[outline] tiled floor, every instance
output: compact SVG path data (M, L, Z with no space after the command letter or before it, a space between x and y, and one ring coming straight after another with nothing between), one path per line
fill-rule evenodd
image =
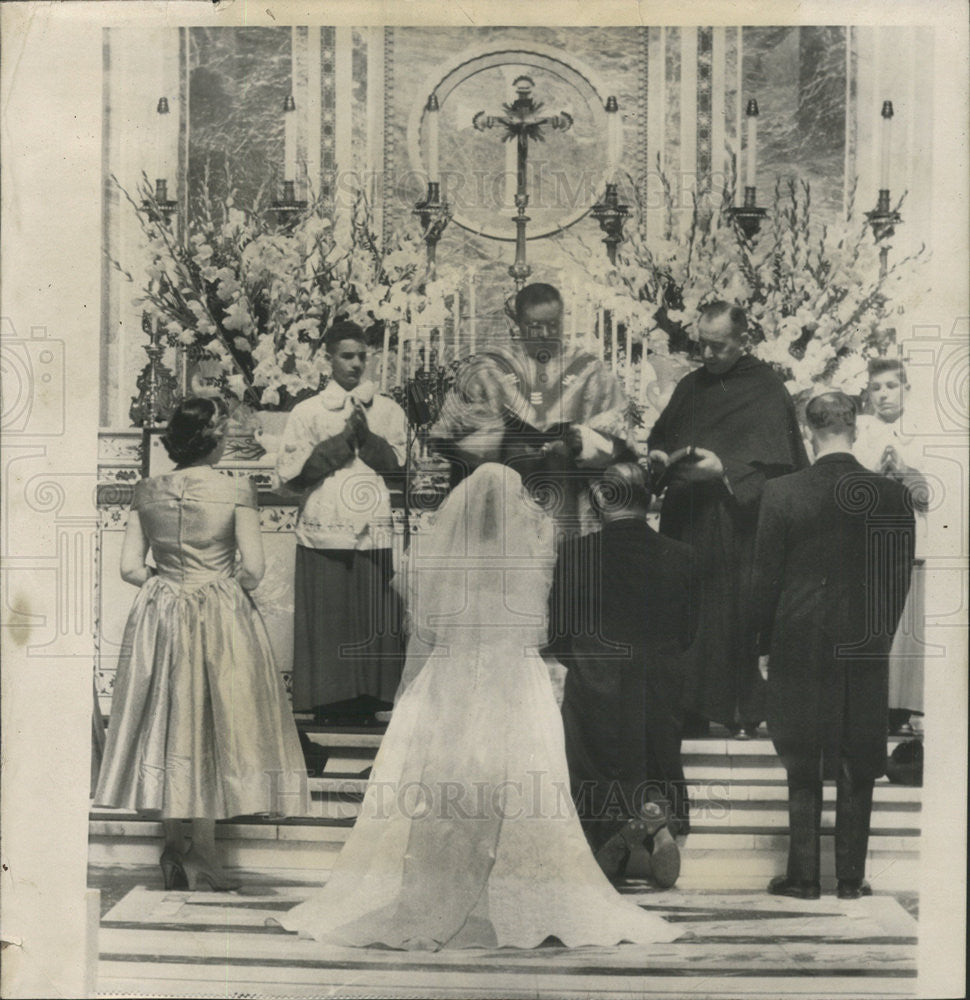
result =
M238 894L163 892L157 870L91 869L90 884L103 891L98 994L102 996L128 992L143 996L436 997L605 997L852 996L883 997L910 996L914 992L916 939L915 898L885 894L849 903L827 896L812 902L781 899L761 893L682 891L657 892L644 883L629 882L619 887L641 905L684 927L684 935L667 945L567 949L553 945L526 951L511 949L426 953L326 947L266 925L266 917L295 905L308 891L305 885L282 885L276 876L251 873Z

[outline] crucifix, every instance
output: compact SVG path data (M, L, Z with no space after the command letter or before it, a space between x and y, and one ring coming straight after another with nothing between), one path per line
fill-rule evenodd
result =
M515 205L517 210L516 223L516 252L515 261L508 270L520 290L531 273L531 268L526 261L526 228L529 218L526 214L528 199L526 173L529 140L544 141L543 128L547 127L562 131L568 130L573 124L572 116L563 111L553 116L541 116L542 103L534 101L532 94L534 82L529 76L519 76L513 83L517 98L510 104L503 104L503 115L491 116L480 110L474 117L472 122L476 130L482 131L500 125L505 131L503 141L517 141L517 156Z

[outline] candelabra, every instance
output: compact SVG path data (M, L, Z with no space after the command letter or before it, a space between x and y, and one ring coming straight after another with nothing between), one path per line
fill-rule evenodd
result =
M630 213L627 205L620 203L616 183L611 182L606 184L606 189L603 200L594 205L590 214L598 221L601 229L605 235L603 241L606 245L610 263L615 265L617 246L623 239L623 226Z
M427 194L424 200L416 203L413 213L420 221L422 229L422 234L426 244L429 269L433 272L436 262L436 248L443 232L451 218L450 208L447 202L440 197L440 182L434 181L429 181Z
M167 422L179 394L178 380L162 360L165 348L160 341L156 324L147 312L142 314L142 328L149 338L149 343L144 346L149 360L136 380L137 396L132 397L129 417L133 424L148 429Z

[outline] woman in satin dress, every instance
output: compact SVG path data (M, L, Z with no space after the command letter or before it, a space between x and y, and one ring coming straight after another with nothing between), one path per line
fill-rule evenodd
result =
M215 845L215 820L240 815L279 814L279 802L293 803L290 791L306 788L306 771L298 735L263 622L250 596L265 571L255 490L249 478L230 479L212 468L222 455L226 410L220 399L193 397L181 401L162 440L177 470L137 483L122 551L121 577L139 589L128 619L113 694L105 755L94 802L161 816L166 840L160 861L166 888L205 885L216 891L239 887L220 864ZM192 819L190 843L184 837L183 819ZM146 562L150 550L154 567Z
M547 665L537 650L546 640L547 603L555 560L554 523L527 495L517 472L489 462L457 486L440 509L430 532L414 537L405 574L411 633L402 687L374 765L359 816L325 886L273 922L327 944L422 949L513 946L530 949L553 937L567 946L670 941L682 930L618 895L591 854L571 798L562 724Z

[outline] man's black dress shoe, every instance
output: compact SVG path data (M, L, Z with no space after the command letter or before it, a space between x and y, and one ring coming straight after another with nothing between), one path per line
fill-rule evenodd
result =
M873 891L870 885L863 880L839 880L837 887L837 898L846 900L855 899L868 896L872 896Z
M819 882L804 882L792 880L785 876L777 876L770 881L767 890L770 894L808 900L819 899L821 894Z

